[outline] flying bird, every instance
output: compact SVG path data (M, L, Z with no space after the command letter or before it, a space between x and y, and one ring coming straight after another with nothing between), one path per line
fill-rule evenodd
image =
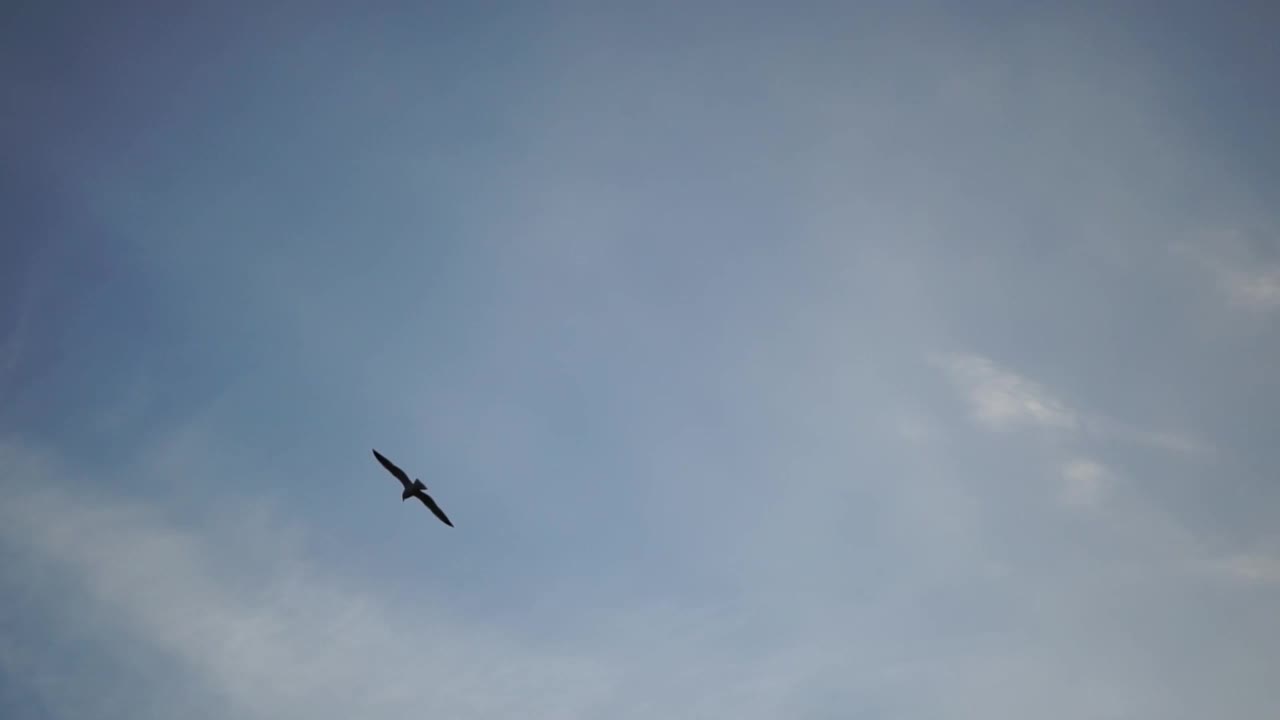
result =
M430 495L425 492L427 488L420 480L415 479L411 482L408 476L404 471L374 449L373 454L383 467L399 480L404 487L402 495L402 501L406 500L411 497L417 497L438 518L448 526L453 527L452 523Z

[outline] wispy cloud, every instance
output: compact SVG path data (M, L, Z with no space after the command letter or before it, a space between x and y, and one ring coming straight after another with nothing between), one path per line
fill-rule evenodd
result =
M1061 498L1064 503L1074 506L1093 506L1098 504L1105 495L1111 472L1104 466L1090 459L1078 458L1065 463L1061 471L1064 483Z
M1272 310L1280 307L1280 266L1245 270L1238 269L1225 272L1222 281L1229 296L1238 304L1257 309Z
M1235 554L1221 560L1217 565L1218 569L1235 579L1245 582L1266 585L1280 585L1280 555L1256 552Z
M104 612L129 643L140 643L181 664L210 695L229 698L243 717L396 717L430 711L448 717L564 716L578 714L602 699L616 681L610 669L590 656L546 648L492 628L461 621L438 607L397 603L312 568L267 530L245 539L243 527L224 527L204 533L176 523L152 505L114 499L89 488L69 493L57 478L80 478L74 469L28 460L18 467L11 447L4 472L7 477L27 476L10 485L0 524L2 540L71 580L72 593L56 602L62 612ZM220 549L252 547L252 554Z
M1214 450L1212 445L1188 434L1174 431L1142 428L1101 415L1089 415L1082 424L1084 431L1093 435L1111 437L1122 441L1182 454L1195 455L1211 454Z
M662 18L604 11L568 16L511 3L511 13L280 14L251 31L223 16L144 24L119 12L38 15L1 51L35 102L16 104L17 125L31 130L7 175L20 187L40 169L58 181L20 204L45 208L11 233L62 245L56 307L2 308L0 370L57 358L23 399L16 443L0 438L0 716L26 720L27 696L40 696L54 718L703 718L856 717L1016 719L1271 717L1280 639L1271 606L1275 556L1251 545L1268 490L1238 468L1270 469L1266 358L1275 338L1213 332L1163 248L1174 234L1250 194L1257 164L1224 157L1253 140L1206 148L1197 133L1252 129L1217 101L1188 128L1184 103L1229 97L1182 68L1187 25L1134 34L1148 19L1079 11L960 27L972 8L932 17L873 8L817 14L687 12ZM1257 241L1212 270L1180 265L1214 305L1273 309L1274 257ZM367 452L372 444L421 473L460 524L455 533L399 502ZM101 63L71 74L42 62L50 47L92 47ZM1203 481L1200 433L1241 455ZM919 367L922 349L968 350ZM1230 308L1253 330L1273 318Z
M678 600L585 608L564 632L537 632L526 620L485 617L436 600L430 591L407 596L369 577L357 580L308 552L307 530L269 506L241 500L224 506L240 510L194 521L160 502L130 499L80 480L88 474L67 460L0 442L0 475L6 479L6 502L0 506L0 548L41 573L0 578L35 595L53 621L87 617L113 639L105 653L136 654L138 648L159 659L141 675L177 674L185 684L170 703L154 701L148 716L130 702L121 717L195 716L204 717L324 718L431 716L465 718L608 717L769 718L833 712L854 697L936 715L962 696L973 709L962 717L1014 718L1048 694L1066 693L1058 678L1068 668L1056 653L973 648L963 623L938 622L929 598L941 592L984 619L989 611L963 604L966 594L984 586L985 604L1018 606L1027 591L1014 582L1025 568L992 574L992 561L977 546L955 549L980 538L981 526L957 522L958 505L944 492L946 468L934 468L891 501L898 561L910 556L914 564L892 577L866 572L829 573L848 560L848 539L829 532L844 525L810 514L785 534L771 535L768 545L796 537L783 575L761 567L749 607ZM0 650L6 675L46 695L58 718L92 715L103 695L59 692L60 684L93 682L60 674L58 656L44 661L18 649ZM988 682L1013 663L1037 692L1011 693ZM1084 460L1064 470L1088 495L1100 471ZM1091 688L1125 695L1124 683L1101 672L1086 679ZM1010 641L1036 629L1012 621L992 627ZM127 695L156 697L159 692L140 679ZM1123 556L1147 551L1137 543L1112 549ZM170 455L206 446L207 440L170 449ZM1060 718L1088 706L1067 702ZM907 547L922 534L939 542ZM805 536L816 532L831 542L809 543ZM169 457L174 466L189 465L192 458ZM954 662L970 670L957 678Z
M1074 430L1078 424L1077 413L1055 397L1044 387L996 364L988 358L973 354L953 353L934 357L934 363L945 371L965 395L975 421L993 430L1005 430L1021 426L1033 426Z
M581 620L593 628L590 636L558 642L529 632L528 625L470 619L461 611L418 599L411 602L375 582L358 584L332 569L324 570L296 544L299 527L260 504L244 503L241 512L194 524L181 522L161 505L118 497L90 486L71 488L85 474L62 461L9 443L0 445L0 472L6 479L6 501L0 509L0 546L23 557L25 565L44 567L45 585L14 577L3 578L43 597L42 603L56 617L89 616L118 633L118 644L146 649L167 660L194 684L188 696L226 699L239 717L285 718L384 718L422 715L463 718L586 717L716 716L726 709L736 717L775 717L799 686L799 679L825 661L821 649L799 655L783 646L763 655L743 656L731 649L752 629L730 612L646 605L602 609ZM50 687L28 657L12 652L3 667L10 673L32 673L22 681L30 687ZM92 715L92 706L68 706L66 694L50 698L68 716Z
M1045 386L995 362L986 356L970 353L937 354L932 358L933 364L943 370L968 403L972 419L990 430L1003 431L1019 428L1031 428L1105 437L1182 453L1199 453L1207 451L1208 447L1197 439L1181 433L1137 427L1102 414L1085 412L1067 403Z
M1208 276L1225 299L1235 307L1256 311L1272 311L1280 308L1280 264L1261 257L1251 250L1240 232L1209 233L1200 243L1180 242L1171 246L1174 255L1191 263Z

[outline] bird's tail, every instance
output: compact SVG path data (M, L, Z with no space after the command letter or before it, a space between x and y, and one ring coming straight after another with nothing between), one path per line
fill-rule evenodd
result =
M414 479L413 488L416 490L425 490L426 488L424 484L418 479Z

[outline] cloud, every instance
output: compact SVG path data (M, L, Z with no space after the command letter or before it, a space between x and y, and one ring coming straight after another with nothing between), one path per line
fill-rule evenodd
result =
M1095 437L1108 437L1130 443L1187 455L1205 455L1214 452L1213 446L1199 439L1184 433L1165 430L1156 430L1139 427L1105 416L1096 414L1084 417L1081 427L1084 432Z
M1137 427L1101 414L1083 412L1063 401L1043 385L998 364L983 355L969 353L936 354L932 359L934 366L941 368L967 400L973 420L986 428L997 431L1005 431L1021 427L1064 432L1086 436L1105 437L1186 454L1209 452L1210 448L1201 441L1181 433Z
M1106 491L1106 485L1110 476L1108 469L1095 461L1079 458L1066 463L1062 468L1061 472L1064 483L1061 499L1066 504L1074 506L1093 506L1099 503Z
M278 511L258 501L231 501L219 512L184 520L179 510L76 484L87 474L70 463L11 443L0 443L0 475L6 478L6 501L0 509L0 549L22 560L0 574L3 586L33 594L55 627L77 617L111 636L107 654L154 656L142 675L177 673L185 684L171 706L151 703L158 718L225 703L237 717L285 718L385 718L423 715L453 718L719 716L723 711L742 718L779 716L809 675L831 661L829 648L802 649L778 640L765 652L742 654L740 647L769 626L727 608L645 603L583 610L565 639L529 626L528 620L484 619L430 595L408 598L376 580L349 578L305 552L307 533ZM68 718L93 714L109 688L80 699L56 689L62 682L92 683L92 678L59 677L60 657L42 662L12 646L0 646L0 667L27 687L39 689L49 706ZM142 686L128 688L134 696L158 697L156 689Z
M987 358L975 354L954 353L936 357L933 362L942 368L965 394L975 421L993 430L1005 430L1021 426L1033 426L1071 430L1077 428L1078 422L1076 412L1054 397L1042 386L997 365Z
M1280 556L1264 553L1239 553L1226 558L1217 563L1218 569L1234 579L1249 583L1267 585L1280 585Z
M29 458L18 468L13 447L8 449L5 476L27 476L12 487L0 515L0 539L40 564L70 578L73 591L57 603L56 613L92 612L120 630L122 643L143 645L181 665L210 696L228 698L240 717L396 717L420 713L425 706L444 717L542 716L561 717L583 713L617 683L611 668L586 655L540 647L534 641L505 634L501 629L460 621L439 607L398 602L314 569L266 530L245 538L245 527L219 526L205 533L179 524L151 504L117 499L88 487L71 493L51 481L56 477L82 477L67 467L54 468Z
M1280 268L1270 268L1238 269L1225 272L1221 282L1229 296L1236 304L1260 310L1273 310L1280 306Z
M1216 559L1179 518L1138 494L1145 456L1123 465L1100 445L1130 443L1187 453L1192 439L1100 417L1083 400L975 353L942 358L973 422L1043 456L1048 490L1090 512L1063 513L1009 456L935 421L937 397L914 396L888 429L872 426L908 395L932 391L903 359L944 341L1033 345L1064 360L1087 347L1077 381L1105 393L1110 357L1178 377L1179 307L1151 294L1150 251L1183 216L1162 200L1198 194L1205 164L1170 144L1159 85L1133 54L1108 52L1098 24L1031 23L981 36L861 23L770 23L769 43L710 17L731 34L675 33L620 15L616 27L507 18L523 29L499 58L483 49L512 25L486 23L498 33L447 43L401 43L379 25L285 36L223 54L187 89L235 115L172 114L140 144L113 130L67 179L84 187L112 226L83 236L126 239L119 290L161 279L156 296L182 307L183 345L236 358L123 385L111 346L169 347L172 338L146 315L76 352L63 377L77 407L124 444L155 416L167 426L191 407L156 411L166 398L243 371L244 383L212 413L211 433L185 431L112 467L0 445L0 612L30 626L31 644L0 630L0 690L20 683L57 703L60 717L102 716L121 694L121 717L354 717L984 717L1266 717L1276 647L1246 623L1235 578L1197 598L1202 567ZM468 529L392 543L343 464L368 463L368 437L428 459L414 465L446 477ZM381 113L398 77L458 65L476 68L477 86L413 77L466 95ZM92 456L102 442L68 422L49 422L66 452ZM299 478L327 486L276 510L257 494L294 491ZM298 118L326 120L286 145L261 143ZM124 94L117 131L147 113L146 97ZM110 87L155 89L164 77L111 75ZM172 238L285 238L285 243L172 243ZM331 143L387 116L370 143ZM86 640L43 649L39 641L71 626ZM969 79L946 100L930 99L949 72ZM220 497L224 514L193 508L193 498ZM133 68L172 68L135 51ZM125 397L104 412L96 387ZM1214 502L1202 522L1231 522ZM525 40L557 56L522 55ZM246 60L279 72L239 73ZM441 49L424 65L416 45ZM871 69L849 84L850 63Z
M1092 705L1068 701L1061 677L1076 661L1017 643L1044 630L1025 623L1026 602L1067 579L1042 577L984 546L983 498L929 452L913 455L924 471L878 501L893 518L887 544L858 561L839 517L809 514L760 540L745 534L738 542L758 551L768 544L786 565L760 565L746 604L732 597L580 604L568 626L543 629L526 617L499 617L453 605L429 586L408 595L375 577L352 578L341 565L314 555L315 537L279 509L254 500L231 500L220 513L190 515L156 500L134 500L96 484L79 485L86 471L67 459L0 442L0 476L6 479L6 502L0 506L0 550L22 562L2 566L3 589L23 588L54 628L78 622L96 629L95 650L117 660L141 655L145 660L112 687L102 687L104 670L71 675L60 652L42 660L28 647L0 645L0 670L44 698L56 717L101 716L108 699L119 717L380 718L424 716L467 718L610 717L764 718L817 715L868 704L934 716L966 697L966 717L1013 718L1055 696L1067 718ZM164 475L207 451L225 455L226 448L188 428L155 466ZM1102 670L1077 679L1100 693L1130 700L1143 694ZM1013 693L991 681L1016 666L1025 689ZM1094 579L1073 575L1075 598L1102 593ZM1110 548L1121 557L1145 557L1148 545L1132 542ZM1068 473L1087 484L1097 471L1082 463ZM1062 600L1055 616L1071 622L1072 604ZM820 507L842 505L823 497ZM1004 639L989 645L986 632Z
M1192 264L1209 277L1222 295L1232 306L1253 311L1269 312L1280 308L1280 264L1267 260L1251 249L1243 233L1234 231L1207 233L1199 243L1181 242L1171 245L1173 255Z

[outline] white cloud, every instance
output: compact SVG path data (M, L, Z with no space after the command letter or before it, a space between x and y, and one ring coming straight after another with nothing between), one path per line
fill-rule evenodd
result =
M216 696L226 696L244 715L267 717L378 717L410 713L427 698L436 710L451 717L489 716L522 707L537 715L558 716L583 710L608 687L607 671L584 658L537 650L485 628L456 623L435 608L401 607L293 564L283 576L268 577L261 567L228 574L228 564L283 563L269 536L258 538L261 557L218 557L223 540L178 527L148 506L114 501L95 493L71 494L55 489L12 496L4 508L4 540L21 545L42 564L68 572L79 589L62 610L72 613L77 605L107 614L131 642L138 642L176 660Z
M1135 427L1103 415L1086 413L1072 407L1042 385L998 364L986 357L970 353L952 353L935 356L932 361L945 372L968 401L973 419L987 428L1002 431L1021 426L1107 437L1175 452L1188 454L1208 452L1210 448L1198 440L1181 433Z
M305 535L296 528L218 520L193 528L164 501L132 502L115 495L101 472L20 462L5 465L0 442L0 476L6 491L0 505L0 551L20 553L40 572L21 574L0 562L0 579L39 590L55 620L80 617L102 627L119 646L145 646L168 660L207 694L230 700L234 711L213 716L309 717L543 717L805 717L868 714L895 717L1063 718L1068 717L1204 717L1188 700L1230 705L1228 717L1265 717L1270 681L1234 671L1224 660L1265 668L1279 645L1261 640L1215 652L1200 645L1195 619L1208 609L1228 630L1212 634L1231 639L1240 615L1196 604L1180 572L1196 539L1173 519L1155 511L1143 523L1143 507L1116 491L1106 507L1059 525L1015 490L1023 474L996 458L971 456L925 415L902 418L898 430L911 444L850 442L861 428L847 421L856 402L879 418L882 401L916 378L888 372L875 383L853 384L849 372L823 372L844 365L831 349L857 348L858 357L884 349L888 358L914 352L915 342L935 342L930 330L955 338L969 331L1021 334L1041 313L1001 326L972 295L956 294L956 313L931 313L956 283L930 295L936 278L986 278L955 270L952 253L933 254L926 239L935 229L949 248L964 244L970 258L1008 247L1009 237L983 247L984 225L965 225L971 217L1005 217L1026 198L1010 198L999 178L1035 177L1050 184L1020 183L1069 216L1097 218L1109 210L1147 206L1153 216L1168 216L1167 208L1142 195L1165 164L1144 159L1169 156L1145 120L1167 116L1157 104L1147 113L1120 114L1129 88L1154 88L1137 64L1095 52L1080 57L1078 37L1063 37L1056 46L1073 54L1055 57L1038 35L1016 41L1023 50L1003 56L1010 42L985 39L961 53L936 37L924 42L865 23L872 43L897 50L883 59L906 58L907 74L897 61L868 64L894 71L851 88L844 78L802 71L775 85L789 94L771 107L818 107L818 119L738 111L737 116L800 120L796 127L731 125L735 132L724 134L719 102L708 104L697 76L647 64L642 79L681 78L687 92L663 97L697 109L712 137L746 140L707 149L690 123L658 124L656 134L610 124L596 109L629 107L613 102L628 68L607 63L610 55L638 59L615 42L590 42L607 52L584 64L579 52L570 52L569 77L560 77L557 113L543 119L558 129L543 140L536 131L522 130L520 146L534 148L500 193L472 195L521 203L527 188L547 188L546 165L586 180L568 192L535 192L528 204L534 231L462 233L453 248L473 247L477 236L521 238L491 253L508 259L495 273L486 263L428 264L395 252L372 252L410 273L434 267L461 288L475 281L454 271L474 269L492 278L435 306L464 309L466 333L442 339L420 306L441 297L420 298L421 284L413 284L416 303L390 302L391 294L360 306L350 262L329 260L327 269L303 268L275 302L297 310L311 356L304 368L332 385L384 380L375 402L362 409L308 394L292 437L327 443L315 419L326 414L348 419L342 429L360 437L395 405L424 407L402 438L435 437L434 446L465 446L460 454L486 458L486 469L544 448L546 427L574 441L543 451L558 458L528 472L488 473L520 478L490 491L492 496L536 489L544 504L563 503L563 513L530 530L527 539L563 531L556 522L575 514L595 518L564 542L595 543L594 529L611 522L620 505L639 495L617 494L618 478L608 476L609 466L646 464L645 472L671 492L645 494L637 505L696 506L697 512L669 513L642 530L678 534L724 553L673 545L682 557L661 557L666 548L652 549L653 563L617 562L617 571L636 585L662 586L669 576L661 561L699 557L682 568L703 571L698 587L668 589L669 607L648 598L607 603L566 596L575 617L567 633L531 630L527 622L512 622L480 612L454 612L433 597L408 599L384 583L346 578L339 563L308 559ZM777 251L726 253L722 243L700 256L694 236L736 237L734 226L717 224L743 206L767 211L744 220L772 237L789 219L813 216L808 207L788 208L778 189L799 197L822 195L824 207L846 208L862 226L835 222L824 235L843 246L886 244L920 248L919 262L886 263L900 272L874 294L848 278L796 272L803 263L742 273L748 292L722 292L738 284L721 282L728 259L756 255L770 266L825 245L788 232L796 241ZM1086 414L1030 380L981 357L959 355L944 365L963 392L974 420L988 429L1043 429L1070 445L1089 440L1091 431L1171 448L1187 446L1177 436L1133 429ZM248 487L279 487L284 483L217 482L241 470L202 434L180 435L165 451L129 464L152 475L148 484L114 478L117 485L157 487L156 478L173 478L174 494L211 492L220 496ZM665 416L631 398L607 395L598 404L582 405L578 397L556 398L558 387L543 381L553 375L528 369L540 359L570 379L565 384L584 397L607 386L586 376L605 366L611 388L635 381L632 373L661 364L654 378L695 377L688 385L715 398L751 398L736 405L725 401L714 414L675 403ZM730 196L700 197L702 177L672 185L661 154L677 155L691 148L709 157L758 158L737 149L758 147L774 132L805 141L838 131L843 147L787 145L783 154L816 164L797 169L774 162L712 167L713 187L724 190L724 170L736 170ZM490 397L478 399L445 368L470 365L485 353L448 354L449 340L462 338L466 346L491 348L493 357L509 355L516 365L494 365L490 372L456 376L497 381L496 398L509 389L536 388L539 399L513 398L513 413L529 413L531 430L514 421L488 422ZM939 132L914 120L933 116L955 118L955 103L924 104L919 94L935 66L980 78L959 91L977 99L959 106L973 113L959 119L976 134ZM1048 460L1081 499L1095 501L1108 486L1104 472L1072 447ZM1138 253L1152 229L1128 214L1100 221L1108 251ZM418 355L398 347L371 351L351 329L371 317L370 334L412 328ZM548 487L555 471L578 468L579 454L598 457L589 472L593 494L583 499L572 484ZM687 339L710 337L701 360L730 358L750 368L745 382L730 377L729 363L707 363L713 370L700 377ZM974 165L944 151L960 148L992 161L976 182L947 182L950 170L960 166L971 180ZM816 288L814 306L830 306L831 319L816 311L810 324L787 301L800 286ZM0 639L0 662L24 675L45 670ZM420 245L420 217L388 214L389 227L353 236L383 235L398 222L408 228L406 244ZM483 580L491 600L507 567L479 564L466 571ZM799 55L775 43L775 56L837 59L808 38L801 38ZM601 554L646 543L648 539L618 533L598 545ZM429 587L432 547L412 567L414 588ZM50 688L101 685L100 674L55 677ZM601 175L596 149L607 147L632 153L606 165L621 172ZM591 590L596 580L562 560L547 564ZM995 281L1027 277L1025 267L1016 260L992 268ZM906 136L938 141L907 159L897 150ZM990 148L964 140L988 136L995 125L1014 130ZM522 537L518 534L476 535L465 542L497 546ZM759 195L747 191L751 169L767 168L768 184ZM689 417L686 448L661 420ZM247 431L247 444L269 448L281 435ZM351 357L321 372L314 363L346 347ZM731 425L740 418L748 419L716 442L697 430ZM645 197L648 204L616 207L582 198L585 188L607 203ZM250 404L221 416L227 424L239 422L263 404ZM209 207L206 182L185 199L191 205ZM455 393L469 419L439 410ZM883 324L850 322L849 315L861 306ZM153 699L156 682L134 688L138 705ZM66 708L66 717L97 716L94 704ZM309 477L277 460L280 481ZM254 294L253 311L273 312L266 291ZM551 329L554 340L532 349L523 342ZM642 239L613 258L608 249L632 236ZM227 264L258 267L243 254L225 254ZM132 411L124 404L108 420L127 425ZM650 102L645 106L665 120L680 115ZM719 59L743 56L701 41ZM622 349L604 356L576 352L584 347ZM644 238L675 238L670 248L655 247ZM652 191L672 186L682 205ZM872 210L885 198L895 207L879 217ZM389 156L404 157L393 136L387 140ZM369 521L364 518L346 537L366 534ZM839 31L830 51L851 45ZM530 595L545 593L548 584L533 580ZM1115 84L1116 66L1136 71ZM846 264L816 255L824 269ZM71 484L92 475L84 495ZM1069 325L1087 328L1087 316L1075 315ZM1063 527L1097 530L1064 537ZM229 304L224 311L231 316L249 306ZM707 611L691 610L702 592ZM405 359L377 365L380 354ZM853 391L885 389L881 398ZM359 256L353 244L343 252L344 259ZM785 401L784 412L759 411ZM166 716L189 716L190 704ZM732 200L721 207L703 203L717 198ZM667 222L646 226L634 221L650 218ZM1036 172L1040 164L1069 172ZM576 433L588 421L598 433ZM325 510L318 502L308 509L322 517ZM600 38L601 32L577 33L575 37ZM644 175L645 168L661 166L659 175ZM967 192L989 186L993 196ZM616 334L600 330L609 322L617 326ZM251 502L253 512L278 522ZM636 280L621 269L639 267ZM1024 219L1044 217L1033 207ZM833 289L859 288L846 297ZM478 460L466 467L478 478ZM255 127L251 117L236 132ZM850 262L866 278L876 275ZM904 243L904 231L921 236ZM146 387L134 399L144 406ZM283 393L268 402L294 400ZM804 704L810 712L794 712L796 703ZM416 188L435 182L425 175ZM289 253L268 253L279 262ZM620 416L631 422L609 427ZM202 338L218 345L217 334ZM603 36L625 39L622 31ZM586 152L581 140L590 129ZM692 145L671 143L687 137Z
M1250 248L1243 233L1236 231L1207 232L1199 243L1181 242L1170 247L1174 255L1189 261L1210 277L1224 297L1234 306L1250 310L1269 311L1280 308L1280 265L1260 259Z
M1232 300L1237 304L1256 309L1271 310L1280 307L1280 268L1265 267L1263 268L1238 269L1225 272L1222 281L1224 288Z
M400 597L375 583L357 583L305 556L300 529L260 504L241 504L239 516L218 515L189 525L154 503L121 499L92 486L70 487L86 473L55 459L0 442L0 472L6 479L6 501L0 508L0 548L24 558L23 566L42 568L38 578L0 576L4 583L38 595L53 618L89 618L112 632L121 648L137 647L171 660L202 694L227 701L238 716L281 718L390 718L422 715L457 718L574 717L778 717L816 663L828 662L820 648L811 652L782 644L765 653L744 655L734 648L761 630L730 610L643 605L599 609L579 619L592 632L563 642L534 636L525 623L475 619L443 605ZM51 705L69 717L92 715L92 707L77 705L55 690L59 682L93 682L91 678L49 678L47 669L13 648L0 645L1 668L30 687L51 689ZM132 693L143 697L153 690L139 686ZM168 709L190 715L191 706Z
M1064 484L1061 497L1063 503L1074 506L1093 506L1099 504L1106 492L1110 474L1106 467L1089 459L1079 458L1066 463L1062 468L1061 473Z
M412 714L426 704L448 717L488 717L520 708L539 716L561 716L583 711L609 687L608 670L584 657L545 651L487 628L457 622L435 607L405 607L310 570L297 558L282 556L283 549L268 532L251 543L180 527L150 505L114 500L89 488L74 494L53 485L37 491L14 487L3 509L2 536L6 544L19 546L41 564L71 576L77 589L59 610L74 613L76 607L104 612L130 642L142 643L177 661L215 695L228 697L242 714L257 717L386 717ZM224 556L219 548L251 545L256 554ZM52 474L39 473L33 480L52 480ZM60 467L62 477L78 476ZM283 574L267 574L266 564Z
M947 480L953 473L920 454L928 472L893 495L892 565L908 564L891 577L847 557L850 537L830 533L845 523L811 514L766 539L789 565L760 572L748 607L723 598L701 605L683 598L584 608L566 633L538 633L526 623L461 612L417 594L412 600L366 578L358 582L307 554L306 534L285 517L258 503L240 503L242 514L185 522L159 504L122 499L96 485L72 486L87 473L52 457L0 442L0 476L6 478L6 502L0 506L0 547L41 572L10 577L12 565L0 571L5 587L18 585L39 596L54 622L77 617L104 629L122 656L138 646L166 660L163 673L177 672L191 684L157 704L159 690L140 683L124 695L151 698L151 716L122 700L123 716L324 718L431 716L458 718L590 717L772 718L830 712L848 705L850 695L936 714L963 696L971 706L965 717L1015 718L1047 696L1067 698L1060 657L1023 648L976 650L967 644L964 625L937 619L935 598L960 592L961 612L987 613L964 603L967 593L983 588L982 605L1017 606L1038 592L1023 588L1025 568L1009 567L997 577L988 570L1000 561L981 547L981 517L954 495L971 489ZM0 646L0 666L10 678L51 697L57 718L93 715L103 693L59 691L68 683L92 689L96 676L49 674L60 662L33 662L20 647ZM1013 662L1037 691L1010 692L986 681ZM1130 698L1124 683L1101 671L1081 680L1097 691ZM1011 619L992 628L1010 641L1036 630ZM172 453L201 454L208 445L185 434ZM824 542L810 543L798 529L816 524ZM1075 716L1089 706L1064 702L1057 717ZM1073 473L1086 482L1096 470L1082 464ZM971 673L957 678L952 671L958 662ZM740 541L754 548L762 541L745 535Z
M972 354L954 353L935 358L935 363L941 366L967 397L974 420L994 430L1004 430L1023 425L1065 429L1075 429L1078 423L1076 413L1041 386L1013 372L998 366L987 358Z

